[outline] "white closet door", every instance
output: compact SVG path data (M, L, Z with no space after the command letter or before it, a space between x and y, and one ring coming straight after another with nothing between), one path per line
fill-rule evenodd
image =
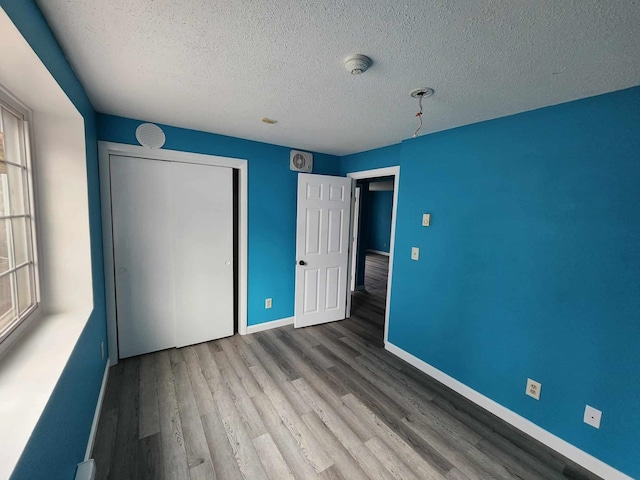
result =
M172 227L176 309L176 346L180 347L233 335L234 297L233 264L233 230L232 169L183 163L171 163L172 203L170 221Z
M113 235L119 356L123 358L168 348L176 345L174 302L173 249L168 223L171 201L169 194L170 188L170 163L129 157L110 156L110 163Z

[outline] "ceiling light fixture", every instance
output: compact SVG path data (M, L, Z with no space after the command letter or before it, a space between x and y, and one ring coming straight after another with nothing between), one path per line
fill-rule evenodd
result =
M364 55L360 54L356 54L348 57L344 60L344 66L347 71L353 75L359 75L363 73L371 66L372 62L370 58Z
M418 98L420 111L414 116L418 117L420 122L418 127L414 133L412 138L416 138L418 133L421 129L423 125L423 121L422 117L423 113L423 109L422 102L423 98L429 97L434 94L434 90L431 88L419 88L411 91L409 95L413 98Z

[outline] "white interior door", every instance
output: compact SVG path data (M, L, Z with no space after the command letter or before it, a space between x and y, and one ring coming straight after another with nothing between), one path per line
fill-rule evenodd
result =
M167 227L171 202L170 195L170 171L166 162L127 157L110 156L110 164L115 280L119 357L123 358L173 347L176 343L175 326L175 305L173 291L173 245Z
M128 157L110 156L110 165L114 261L119 357L124 358L173 347L193 344L233 335L234 296L233 261L233 196L232 169L226 168Z
M296 257L298 262L296 270L295 313L295 328L345 319L346 303L350 236L349 231L351 204L352 180L348 178L300 173L298 179Z
M233 335L234 296L233 261L233 212L232 169L228 168L181 163L171 163L172 208L171 217L173 243L174 281L177 326L176 331L176 346L181 347Z

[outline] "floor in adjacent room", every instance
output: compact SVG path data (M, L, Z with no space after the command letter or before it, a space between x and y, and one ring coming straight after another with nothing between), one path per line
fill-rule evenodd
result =
M383 346L384 312L388 258L380 255L367 255L365 290L353 293L352 319L298 330L290 326L245 336L241 335L184 348L167 350L121 361L110 372L93 454L97 465L97 478L119 480L142 479L346 479L533 479L596 478L384 350Z

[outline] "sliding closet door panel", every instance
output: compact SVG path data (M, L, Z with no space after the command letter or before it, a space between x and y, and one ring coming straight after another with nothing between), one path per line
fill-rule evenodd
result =
M171 163L171 219L173 243L176 310L176 345L180 347L227 336L233 335L234 294L233 267L233 227L232 170L228 168L179 163Z
M110 163L113 233L119 356L123 358L173 347L176 343L174 312L172 243L168 223L171 202L169 194L171 177L170 163L137 158L110 156Z

